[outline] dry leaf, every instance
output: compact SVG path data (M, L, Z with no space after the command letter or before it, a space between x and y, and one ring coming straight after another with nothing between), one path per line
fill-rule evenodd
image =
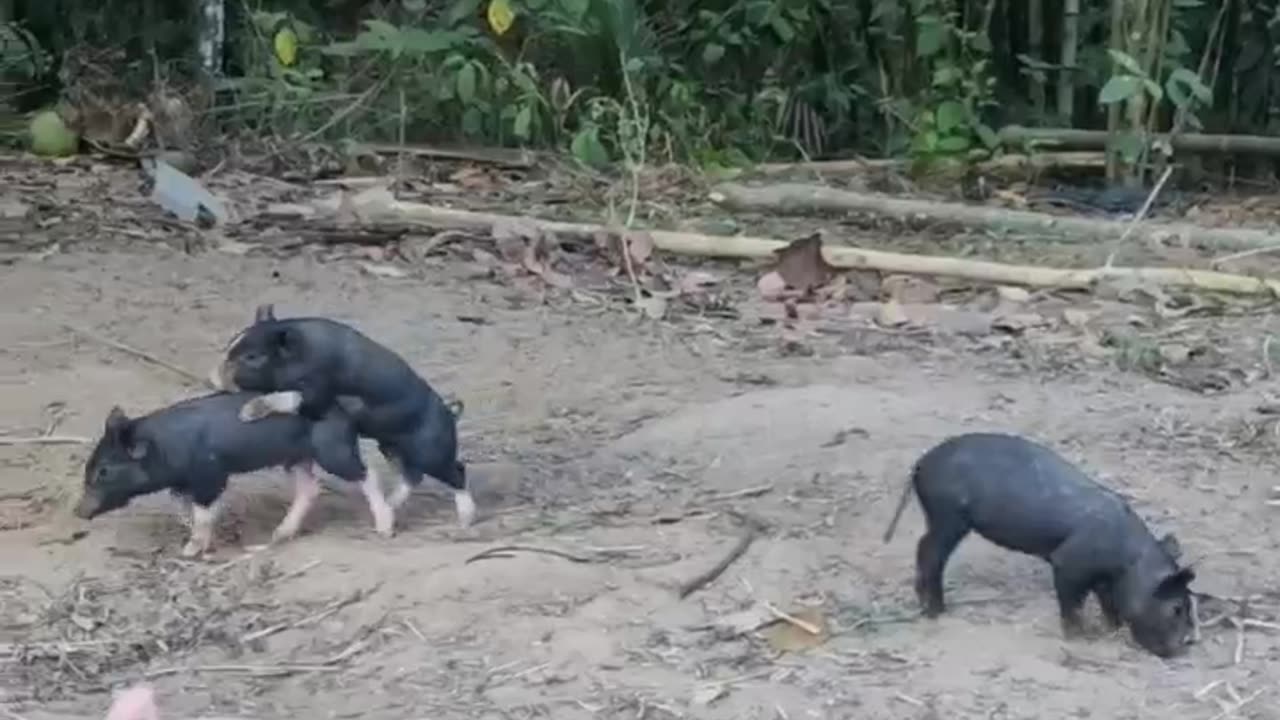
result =
M938 302L940 295L939 288L935 284L916 276L899 274L887 276L881 281L880 294L882 298L889 299L905 304L928 303Z
M764 299L772 301L777 300L783 297L787 288L787 281L776 271L771 271L760 277L757 283L758 290Z
M910 320L901 304L894 300L890 300L879 304L875 322L883 327L895 328L908 324Z
M546 235L542 233L535 227L535 235L525 243L520 263L525 269L540 277L549 284L566 290L572 286L572 282L569 277L554 270L551 265L550 250L550 244Z
M821 612L813 608L804 608L793 612L787 612L794 618L819 629L819 633L815 634L790 622L783 620L766 628L763 633L770 647L777 652L797 652L820 646L828 640L830 635L826 621Z
M655 247L654 241L649 233L642 231L628 231L621 235L627 248L633 266L643 266L653 254Z
M384 264L377 264L369 262L360 262L359 267L372 276L386 278L403 278L408 277L408 273L396 266Z
M806 237L796 240L775 252L778 260L775 270L782 278L788 287L806 292L825 285L836 272L822 255L822 233L814 233Z

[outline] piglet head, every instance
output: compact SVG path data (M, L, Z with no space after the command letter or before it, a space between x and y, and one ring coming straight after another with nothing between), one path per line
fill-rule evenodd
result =
M129 419L119 407L113 407L105 421L103 434L95 446L85 466L83 495L74 510L75 515L83 519L89 519L126 505L135 497L155 490L144 463L153 451L149 441L136 435L136 421Z
M305 338L288 320L282 321L275 317L273 306L267 304L257 308L253 323L238 334L228 346L225 357L211 375L210 380L219 389L229 391L273 392L284 388L277 387L278 379L290 365L299 361L305 354Z
M1141 597L1132 599L1128 621L1134 640L1145 649L1162 658L1175 657L1185 652L1193 639L1195 618L1189 585L1195 579L1195 571L1189 567L1174 567L1140 584L1146 588Z

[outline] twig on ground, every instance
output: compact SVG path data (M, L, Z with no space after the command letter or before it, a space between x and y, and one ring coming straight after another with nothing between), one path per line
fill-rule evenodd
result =
M1109 269L1113 267L1113 262L1121 244L1129 237L1147 215L1156 198L1170 177L1174 169L1170 164L1164 171L1139 210L1133 217L1127 228L1115 242L1104 264L1105 268Z
M245 644L274 634L284 630L302 627L313 624L337 612L343 608L365 599L372 595L381 584L377 584L370 588L357 590L344 597L330 603L318 612L296 621L278 623L244 635L240 639L240 643Z
M333 664L275 664L271 665L213 665L163 668L144 673L143 678L152 679L186 673L218 673L250 675L256 677L266 677L281 676L311 672L335 672L343 669Z
M724 558L708 570L681 584L678 589L678 597L682 599L714 581L742 556L754 541L764 531L764 524L759 520L751 517L735 513L745 526L745 531L738 541Z
M595 562L595 559L572 554L559 550L529 545L512 544L488 549L467 559L463 564L468 564L480 560L511 557L511 552L525 552L545 554L563 558L575 563L588 563Z
M763 495L773 491L775 487L771 484L747 488L732 492L715 495L706 499L706 502L717 502L748 497L755 497Z
M93 440L84 437L74 436L65 436L45 435L30 437L0 436L0 446L37 445L91 444Z
M1236 702L1229 704L1220 712L1210 720L1222 720L1227 717L1236 714L1246 705L1252 702L1256 699L1264 692L1265 688L1256 691L1244 698L1240 699Z
M818 636L822 634L822 629L814 624L791 615L781 610L765 600L764 605L767 610L778 619L786 622L799 628L812 635Z
M182 367L159 358L152 354L138 349L77 326L63 322L63 327L89 340L135 357L180 375L192 381L211 388L213 387L208 379Z
M1238 665L1243 661L1243 657L1245 644L1245 626L1238 619L1232 618L1231 622L1237 631L1237 635L1234 653L1233 654L1233 664Z

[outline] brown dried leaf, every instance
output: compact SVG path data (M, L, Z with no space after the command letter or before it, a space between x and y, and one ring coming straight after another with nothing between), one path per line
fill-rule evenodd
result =
M540 277L549 284L566 290L572 286L572 282L569 277L552 269L549 244L544 234L540 235L525 245L520 264L527 270Z
M785 247L775 251L778 260L775 270L782 278L788 287L806 292L822 286L829 282L835 271L822 255L822 233L814 233L806 237L794 241Z
M654 239L647 231L627 231L621 235L626 246L634 268L644 265L653 254L655 247Z

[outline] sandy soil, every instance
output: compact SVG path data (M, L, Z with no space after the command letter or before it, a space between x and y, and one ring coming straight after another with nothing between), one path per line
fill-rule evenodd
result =
M94 437L113 403L135 414L201 391L194 383L66 329L66 322L204 373L258 302L274 301L280 314L321 313L351 322L401 353L445 394L466 400L462 449L481 488L482 522L458 529L448 497L430 486L414 497L394 540L378 539L359 493L333 484L297 541L254 554L243 547L265 541L288 502L288 480L277 471L237 479L215 557L192 563L176 557L185 532L174 500L156 495L84 527L65 512L88 450L83 444L0 446L0 701L28 720L102 714L112 687L149 676L169 717L218 714L262 718L914 718L1279 718L1280 641L1273 630L1213 622L1187 658L1165 662L1139 651L1124 634L1066 643L1061 637L1047 564L971 538L961 546L946 575L951 611L937 622L919 619L911 587L913 549L922 521L913 502L891 543L880 540L911 461L932 444L959 430L1007 429L1045 440L1130 497L1156 532L1175 531L1198 570L1198 591L1253 601L1228 613L1268 620L1277 608L1278 535L1266 500L1275 477L1272 432L1253 410L1278 383L1255 372L1270 318L1200 320L1199 333L1221 332L1243 348L1236 366L1252 380L1215 395L1195 393L1054 345L860 331L814 338L803 353L756 320L682 316L661 323L478 276L466 263L438 262L411 279L370 278L352 261L199 254L136 246L98 252L82 249L0 267L0 432L39 435L58 413L57 435ZM776 628L739 636L709 628L765 604L826 624L831 636L814 648ZM681 601L672 588L714 564L742 533L730 509L763 519L770 527L717 581ZM466 563L485 548L515 543L566 551L588 563L530 551Z

